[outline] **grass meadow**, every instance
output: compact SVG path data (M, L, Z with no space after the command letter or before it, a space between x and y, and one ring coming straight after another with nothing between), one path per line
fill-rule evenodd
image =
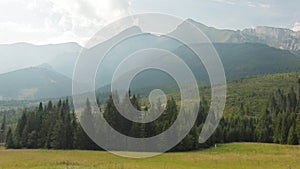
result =
M130 159L116 156L107 152L99 151L59 150L5 150L3 147L0 151L0 169L75 169L190 169L202 168L205 169L251 169L255 168L260 169L293 169L300 168L300 146L292 146L268 144L248 143L233 143L231 144L223 144L206 150L191 152L167 153L154 157L143 159Z

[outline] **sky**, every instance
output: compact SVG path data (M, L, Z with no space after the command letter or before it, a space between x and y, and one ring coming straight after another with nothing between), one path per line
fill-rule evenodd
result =
M288 28L296 31L300 30L300 1L296 0L289 0L285 1L281 0L8 0L0 0L0 44L7 44L19 42L25 42L38 45L68 42L76 42L83 45L90 37L107 24L121 17L139 13L152 12L170 14L184 19L189 18L193 19L206 25L224 29L232 29L236 30L258 26L270 26Z

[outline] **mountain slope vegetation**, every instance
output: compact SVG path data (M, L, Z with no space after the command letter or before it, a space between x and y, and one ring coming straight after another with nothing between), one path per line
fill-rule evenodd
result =
M44 68L33 67L24 69L12 72L3 74L0 75L0 96L2 100L11 100L15 99L20 100L27 100L47 98L53 98L67 96L71 95L71 79L65 76L58 73Z

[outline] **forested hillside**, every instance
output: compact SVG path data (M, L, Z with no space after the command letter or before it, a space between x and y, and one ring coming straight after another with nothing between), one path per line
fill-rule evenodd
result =
M113 103L111 96L102 107L99 103L99 108L102 114L93 114L89 100L87 100L85 108L78 119L75 113L70 106L68 99L58 102L55 106L51 101L45 106L41 103L35 111L25 112L19 120L16 129L9 128L6 139L6 146L9 148L41 148L64 149L99 149L87 136L79 124L79 120L90 120L91 124L96 124L95 119L100 118L97 116L103 116L111 126L120 132L133 137L151 137L166 130L173 123L177 116L178 111L178 107L174 98L169 98L163 114L156 120L147 124L134 123L126 119L119 114ZM266 108L257 115L242 103L238 111L224 117L221 121L213 136L204 144L198 144L198 138L200 133L209 108L209 101L203 97L196 122L190 133L171 151L184 151L197 149L210 146L216 143L243 142L261 142L287 144L300 144L300 79L293 82L295 85L286 92L279 88L275 90L266 104ZM138 95L130 96L132 104L139 110L147 110L149 105L142 105ZM163 105L159 101L155 106L155 110L162 109Z

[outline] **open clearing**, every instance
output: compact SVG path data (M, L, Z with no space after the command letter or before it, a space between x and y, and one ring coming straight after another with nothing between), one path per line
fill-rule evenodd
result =
M230 144L217 145L218 147L200 151L192 152L166 153L155 157L143 159L129 159L116 156L107 152L97 151L87 151L69 150L65 151L49 150L8 150L0 149L0 169L36 169L40 168L51 169L130 169L185 169L189 168L218 169L251 169L255 168L264 169L291 169L300 168L300 146L292 146L268 144L246 143L234 143Z

